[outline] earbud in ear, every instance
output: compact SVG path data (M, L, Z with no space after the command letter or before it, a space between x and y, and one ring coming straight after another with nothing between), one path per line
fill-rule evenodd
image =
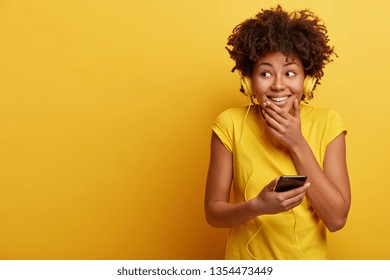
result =
M250 78L246 76L241 76L241 92L245 95L250 97L254 96L253 90L252 87L252 82Z
M310 100L313 96L312 92L316 84L317 80L317 78L309 76L307 76L304 81L303 92L305 101L306 100Z

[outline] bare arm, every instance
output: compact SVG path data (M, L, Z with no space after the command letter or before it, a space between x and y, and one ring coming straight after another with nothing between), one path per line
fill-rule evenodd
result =
M303 137L301 133L300 124L300 114L297 100L294 105L294 113L291 115L275 105L271 103L264 104L265 108L264 113L271 133L284 145L290 150L295 165L298 173L307 175L308 179L311 183L311 187L307 192L307 197L311 202L316 212L330 231L336 231L342 228L345 224L348 214L351 202L349 181L346 160L345 133L341 134L328 145L326 151L322 170L318 163L309 145Z
M306 191L310 184L306 184L302 187L296 189L285 193L277 193L272 190L278 180L272 181L262 189L258 196L250 200L239 203L229 203L230 192L233 176L233 159L232 155L224 146L217 136L213 132L211 143L211 155L208 176L206 185L205 204L205 211L206 219L210 225L217 227L233 227L242 224L259 215L266 214L271 214L286 211L298 205L303 201Z
M308 190L307 195L317 213L324 222L330 231L336 231L345 226L348 214L351 200L350 187L346 162L345 133L342 133L327 146L325 157L322 171L316 160L308 144L304 143L292 150L292 156L297 169L299 173L307 175L313 186Z

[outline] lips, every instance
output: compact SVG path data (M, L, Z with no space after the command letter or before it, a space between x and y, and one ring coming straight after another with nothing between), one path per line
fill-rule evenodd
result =
M268 96L267 97L274 102L282 102L287 100L291 95L287 95L289 96L280 96L276 97Z

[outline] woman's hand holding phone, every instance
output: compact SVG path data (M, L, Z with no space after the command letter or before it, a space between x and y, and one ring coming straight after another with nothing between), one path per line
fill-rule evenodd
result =
M281 177L285 179L276 178L264 187L256 197L252 200L253 206L260 214L275 214L287 211L301 204L304 199L306 191L310 185L310 182L300 181L305 177L301 177L298 181L302 183L299 187L297 182L294 187L289 186L290 190L280 191L275 191L276 186L278 185L278 181L280 181L279 185L285 186L285 182L291 181L291 176L287 177Z

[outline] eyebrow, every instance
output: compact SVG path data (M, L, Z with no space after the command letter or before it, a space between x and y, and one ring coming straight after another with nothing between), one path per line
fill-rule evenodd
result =
M288 62L282 66L285 67L295 64L293 65L297 65L297 63L293 61L289 62ZM270 66L272 67L274 66L270 63L266 62L261 62L263 63L259 63L258 66L258 67L262 65Z

